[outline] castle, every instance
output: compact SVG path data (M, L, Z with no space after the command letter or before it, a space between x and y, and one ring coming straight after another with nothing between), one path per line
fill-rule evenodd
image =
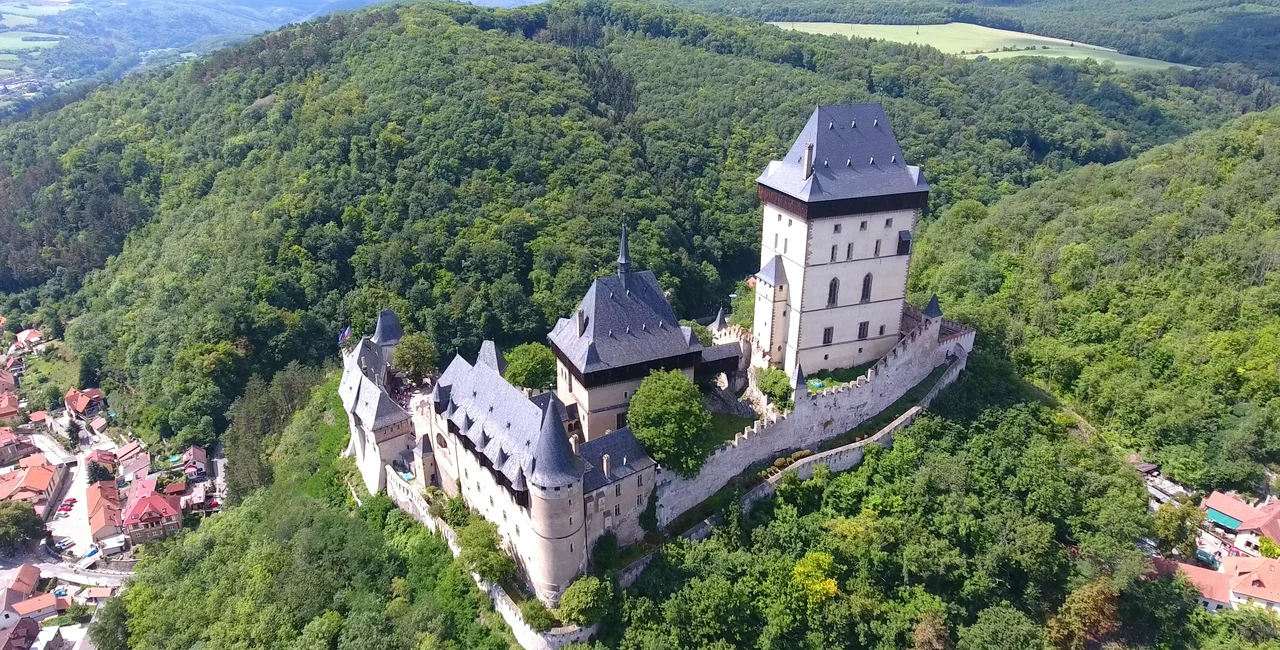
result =
M923 312L904 303L913 229L927 200L928 188L918 168L906 164L881 106L818 106L784 160L771 162L757 181L763 210L761 270L755 276L754 329L748 333L727 326L721 313L711 326L718 344L704 347L690 327L681 325L652 272L632 270L626 230L622 231L616 272L596 279L570 317L559 319L547 337L556 360L556 388L549 393L514 386L503 377L506 363L493 341L485 341L474 364L457 355L428 389L405 384L391 366L403 329L392 311L381 312L374 332L346 352L339 391L352 431L348 449L369 492L388 490L395 498L433 486L463 499L476 514L495 524L524 581L541 600L554 606L566 587L589 567L591 547L610 531L622 546L642 539L641 516L653 498L659 525L665 525L718 490L734 476L782 451L804 448L838 436L887 407L946 362L953 380L973 346L973 331L943 318L935 298ZM791 375L796 407L786 414L772 411L713 453L697 476L686 480L656 465L626 423L628 404L643 379L655 370L678 370L693 380L725 378L749 367L750 393L763 400L754 383L757 368L780 367ZM874 362L851 386L811 391L802 371L853 367Z

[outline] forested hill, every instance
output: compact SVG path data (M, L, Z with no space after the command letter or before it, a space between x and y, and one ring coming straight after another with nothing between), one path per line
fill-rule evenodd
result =
M888 24L933 24L963 22L1068 39L1117 49L1124 53L1173 62L1204 66L1237 62L1273 80L1280 79L1280 0L1129 0L1121 3L1111 0L868 0L854 3L829 0L790 0L784 4L767 0L673 0L678 4L702 10L773 21L817 21Z
M442 355L475 349L485 336L505 345L542 337L552 319L567 312L614 254L616 232L624 217L634 226L632 252L639 266L656 271L682 316L708 315L757 260L758 210L753 180L767 160L781 153L816 103L884 101L909 157L929 173L935 210L966 198L986 202L1081 163L1111 162L1268 104L1267 85L1247 86L1226 74L1118 73L1108 68L1040 60L1003 64L964 61L930 49L784 33L770 26L621 0L613 3L556 3L507 12L454 4L383 7L322 19L268 34L176 69L130 78L59 110L0 125L0 286L11 328L32 322L54 326L74 316L66 336L126 422L145 435L205 441L221 429L228 405L252 374L269 374L294 359L317 363L334 355L336 334L348 323L367 330L377 309L391 305L409 327L430 333Z
M978 324L991 340L1003 342L1022 372L1074 401L1099 424L1110 441L1142 449L1171 477L1201 487L1254 487L1266 480L1261 463L1280 461L1280 197L1280 109L1241 118L1220 129L1196 135L1122 163L1080 169L1002 200L989 208L961 201L925 227L914 261L911 288L919 297L937 289L951 315Z

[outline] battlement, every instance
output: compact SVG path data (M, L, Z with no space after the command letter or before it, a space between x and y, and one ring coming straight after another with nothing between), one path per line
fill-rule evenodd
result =
M814 447L825 441L841 436L890 406L926 378L940 365L955 359L954 373L959 373L974 342L974 331L958 323L940 318L921 318L915 326L867 372L848 384L812 392L802 391L796 395L794 408L780 413L772 412L746 427L731 440L712 450L698 475L687 480L668 472L662 475L657 489L659 525L665 526L681 514L708 498L731 480L754 465L790 451ZM750 390L758 400L763 398L753 384Z

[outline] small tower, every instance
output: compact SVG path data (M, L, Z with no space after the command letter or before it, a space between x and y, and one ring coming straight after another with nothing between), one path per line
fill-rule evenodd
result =
M878 104L818 106L785 156L770 163L757 180L759 197L763 205L761 271L757 274L754 338L759 355L753 355L753 363L780 366L790 373L799 364L818 370L853 367L879 358L899 341L914 226L928 200L929 187L918 167L907 164L882 106Z
M621 280L622 287L625 291L627 287L627 276L631 271L631 259L629 254L628 231L625 221L622 227L619 252L617 263L617 274Z
M494 342L490 340L487 340L482 343L477 359L477 364L486 366L493 369L500 375L505 375L507 364L505 358L497 348Z
M560 595L585 566L586 556L582 481L586 465L573 451L561 418L562 403L552 395L543 411L539 434L533 448L527 474L521 469L521 477L528 486L531 530L516 541L520 546L528 549L530 580L540 599L553 605L557 603Z
M937 295L933 294L931 298L922 312L923 316L928 319L937 319L942 317L942 313Z
M793 390L793 402L798 405L800 398L808 394L807 380L802 369L801 365L797 363L790 377L790 383Z
M379 314L374 334L370 340L382 350L384 360L389 366L393 361L395 348L404 335L403 329L395 313L391 310L384 310Z

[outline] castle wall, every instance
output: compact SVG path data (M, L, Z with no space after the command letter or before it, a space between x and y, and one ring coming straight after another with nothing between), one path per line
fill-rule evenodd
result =
M490 598L496 611L509 626L518 643L527 650L559 650L574 643L585 643L598 632L599 624L586 627L569 626L557 628L542 633L534 631L524 620L518 607L501 586L483 580L479 575L471 573L472 578L480 589ZM446 523L431 516L425 498L412 486L387 468L387 492L393 503L433 532L443 536L455 558L460 552L455 531Z
M607 531L611 531L617 536L619 545L624 546L641 540L645 532L638 523L640 515L648 505L649 494L654 490L656 465L587 494L584 501L587 530L587 549L593 549L597 539ZM613 459L619 463L624 459Z
M565 404L577 403L579 407L579 416L583 426L584 441L596 439L619 428L618 416L626 413L630 399L643 381L643 377L589 388L585 387L557 360L557 395ZM683 373L692 381L694 377L693 367L681 369Z
M849 385L799 395L795 407L791 412L758 421L733 440L713 450L698 475L686 480L671 472L660 472L658 479L658 523L665 526L681 514L710 497L730 480L754 465L788 451L813 447L825 440L841 435L890 406L951 356L966 356L973 343L973 332L939 339L940 319L927 319L916 329L909 333L865 375Z

